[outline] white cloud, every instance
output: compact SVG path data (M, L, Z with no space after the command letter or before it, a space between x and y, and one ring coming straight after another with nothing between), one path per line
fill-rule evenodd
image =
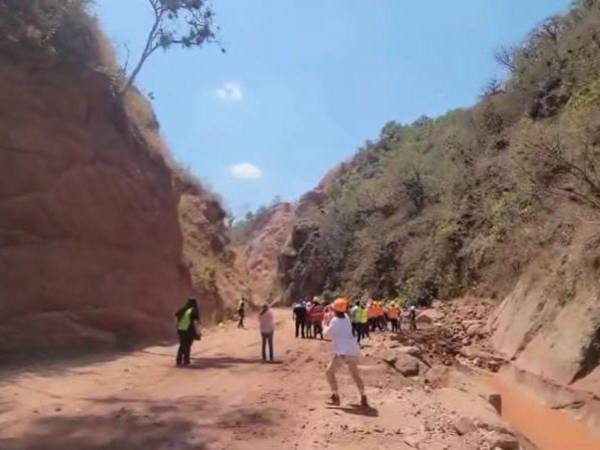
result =
M237 179L244 180L253 180L260 179L263 175L262 170L255 165L247 162L236 164L230 167L230 172L233 177Z
M224 101L233 102L238 102L243 100L243 93L242 88L240 83L234 82L226 82L220 87L216 89L215 94L217 98Z

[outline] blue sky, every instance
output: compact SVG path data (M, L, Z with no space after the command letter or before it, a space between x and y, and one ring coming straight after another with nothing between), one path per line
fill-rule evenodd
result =
M387 121L411 122L422 115L436 116L448 110L473 104L488 80L502 73L491 56L497 47L517 43L544 17L565 11L571 1L567 0L212 0L227 53L210 46L199 50L174 50L153 55L140 75L136 85L155 96L154 105L164 136L176 160L207 182L237 215L271 201L276 195L290 201L315 186L329 169L352 154L365 140L376 138ZM148 0L96 0L95 8L106 32L122 55L124 42L130 47L132 59L139 55L151 18Z

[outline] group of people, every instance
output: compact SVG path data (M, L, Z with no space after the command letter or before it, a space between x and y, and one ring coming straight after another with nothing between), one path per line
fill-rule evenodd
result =
M326 378L331 390L330 403L338 406L340 402L336 373L342 365L346 365L359 392L361 406L368 407L364 383L359 372L358 363L361 353L359 342L376 330L387 331L389 323L393 332L401 331L401 320L403 313L397 301L382 302L376 301L364 302L360 301L350 304L345 298L339 298L326 306L316 296L312 301L299 301L293 305L293 318L295 322L295 335L302 338L311 337L329 338L332 342L332 357L326 371ZM199 317L198 307L196 299L190 298L183 307L176 312L176 324L180 344L177 351L176 362L177 366L189 365L191 348L194 340L200 340ZM268 304L263 304L258 315L258 322L262 340L262 361L273 361L274 357L273 347L274 325L273 315ZM246 303L243 298L238 305L238 328L244 328ZM414 306L408 309L407 316L411 329L416 329L416 310Z
M323 323L326 318L326 315L330 316L332 313L329 307L323 305L318 297L314 297L312 301L303 300L294 304L292 309L293 319L295 323L295 336L297 337L308 338L320 336L321 340L324 338L323 331Z
M372 300L367 302L363 301L357 301L349 305L348 315L351 323L352 334L359 344L362 339L369 337L371 332L380 331L387 331L391 328L391 332L400 332L402 328L402 316L406 317L410 330L416 330L416 309L413 305L405 311L401 310L399 300L379 301ZM331 305L324 306L318 297L314 297L312 301L303 299L295 302L292 309L295 326L295 337L310 338L319 336L323 339L323 322L334 314Z

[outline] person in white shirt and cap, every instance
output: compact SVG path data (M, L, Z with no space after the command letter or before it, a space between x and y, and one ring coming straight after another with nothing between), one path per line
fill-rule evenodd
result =
M324 331L324 335L332 340L333 346L333 357L326 371L326 377L331 389L331 403L334 405L340 405L340 399L335 372L344 364L348 366L351 375L359 391L361 400L361 406L367 407L368 405L364 384L358 369L358 361L361 355L360 348L356 340L352 334L352 325L346 313L348 308L348 301L342 298L338 298L331 305L334 315L332 319L327 323Z

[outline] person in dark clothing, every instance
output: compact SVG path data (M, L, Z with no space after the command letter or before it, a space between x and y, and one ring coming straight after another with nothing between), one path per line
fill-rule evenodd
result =
M305 330L307 311L305 304L300 301L295 303L293 309L293 318L295 321L295 337L298 338L300 333L302 338L305 338Z
M417 330L416 317L416 308L414 305L410 307L410 308L408 316L410 323L410 329L414 331L415 330Z
M190 357L192 345L194 340L200 340L200 335L197 327L199 320L199 316L197 302L195 298L189 298L184 306L177 311L175 315L176 316L177 330L179 338L179 345L176 358L176 366L189 365L190 363Z
M244 328L245 308L245 300L246 299L242 298L239 303L238 308L239 321L237 327L240 328Z

